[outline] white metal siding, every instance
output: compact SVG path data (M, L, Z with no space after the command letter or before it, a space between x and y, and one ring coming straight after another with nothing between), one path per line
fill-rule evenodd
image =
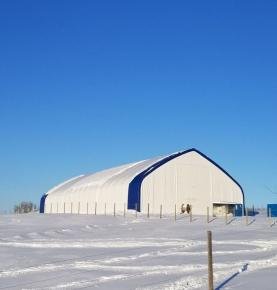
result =
M181 204L192 204L194 214L205 214L207 205L211 207L213 203L243 203L243 194L239 186L227 175L220 169L211 162L196 151L190 151L165 163L146 176L141 185L141 211L147 213L148 202L150 205L150 212L158 215L162 204L164 213L174 213L175 203L177 206L177 210L180 211ZM133 178L154 165L168 156L164 156L129 164L92 174L79 176L69 180L55 187L49 191L45 203L45 213L70 213L91 214L95 213L95 203L97 203L97 214L104 214L106 205L106 214L112 214L114 210L114 204L116 204L116 212L123 212L124 208L128 203L128 191L129 185Z
M141 205L143 213L147 211L148 203L150 204L150 212L155 213L159 213L161 204L164 213L173 213L176 205L179 212L182 204L191 204L194 214L205 214L207 206L212 207L213 202L220 203L243 203L243 196L240 187L234 181L215 165L196 152L193 151L180 156L168 162L157 169L145 178L142 184L141 197Z

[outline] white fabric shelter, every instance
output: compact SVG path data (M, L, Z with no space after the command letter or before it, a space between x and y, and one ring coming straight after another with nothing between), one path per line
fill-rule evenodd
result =
M159 214L161 204L163 208L163 213L174 213L176 203L177 211L179 211L182 204L191 204L195 214L206 214L207 206L212 208L216 205L244 204L244 197L242 188L229 174L218 165L196 149L191 149L184 151L175 153L170 155L128 164L106 170L92 174L82 175L71 179L57 186L50 190L45 194L41 203L41 212L50 213L76 213L85 214L89 213L105 214L103 213L112 214L116 209L116 212L123 212L124 208L129 209L136 209L146 214L149 205L151 214Z

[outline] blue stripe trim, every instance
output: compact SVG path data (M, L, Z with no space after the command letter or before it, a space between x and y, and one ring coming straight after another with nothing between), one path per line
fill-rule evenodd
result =
M45 194L41 197L40 202L40 213L44 213L45 209L45 201L48 195L46 194Z
M191 152L195 152L197 153L210 162L214 165L229 177L232 181L238 185L241 190L243 198L243 209L245 213L245 201L244 192L241 186L229 173L216 163L208 157L201 152L194 148L188 150L176 153L164 158L161 160L155 163L143 171L133 178L129 185L128 192L128 209L136 209L136 206L138 211L140 211L141 193L141 185L145 177L146 177L150 174L155 170L166 163L180 156Z

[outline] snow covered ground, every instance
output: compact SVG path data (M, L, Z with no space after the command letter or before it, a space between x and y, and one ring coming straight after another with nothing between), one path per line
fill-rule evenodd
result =
M179 216L175 223L173 217L153 217L137 216L130 214L125 218L121 216L63 215L25 214L27 215L0 215L0 289L116 289L120 290L129 289L151 290L170 289L207 289L207 259L206 244L207 228L213 231L214 276L216 289L277 289L277 225L270 226L269 222L264 215L256 215L255 220L249 216L249 225L245 226L245 218L230 219L229 224L225 225L225 219L216 219L207 225L205 217L195 216L190 224L188 216Z

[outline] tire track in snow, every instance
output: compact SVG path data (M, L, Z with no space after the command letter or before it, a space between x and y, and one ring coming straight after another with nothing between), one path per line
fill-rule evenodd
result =
M1 239L0 246L12 247L21 248L64 248L112 248L153 247L166 247L177 246L190 247L202 245L205 245L205 242L199 241L175 239L170 240L170 239L163 240L159 239L133 239L126 240L120 239L95 239L75 240L39 239L28 241ZM232 241L213 241L213 244L222 245L244 245L248 246L251 245L259 247L263 246L265 250L272 247L277 246L277 241L248 241L238 241L234 240Z
M168 290L174 290L191 289L200 288L207 285L208 278L206 274L204 274L204 277L194 276L184 276L180 279L174 281L168 282L159 281L161 282L152 283L152 285L147 284L146 286L138 287L137 286L136 290L161 290L159 289ZM241 270L245 264L245 261L239 261L241 262L226 264L219 264L215 263L214 266L215 274L214 272L215 284L217 284L223 281L227 278L237 273L240 274ZM247 263L247 269L244 275L250 272L252 272L267 268L277 267L277 255L270 259L252 260ZM225 267L228 270L222 271Z
M203 245L204 243L200 241L198 242L188 241L184 244L184 241L181 240L183 243L180 247L171 248L163 250L153 251L147 253L131 255L127 256L121 256L93 261L103 264L109 264L127 262L134 261L139 259L143 259L168 256L206 255L206 251L198 251L196 252L184 251L184 249L190 249L199 246ZM248 252L255 253L272 249L272 245L275 242L267 241L255 241L251 242L237 241L229 241L227 242L215 241L214 244L235 245L239 244L250 245L254 245L258 248L247 250L248 249L243 250L221 251L214 251L215 255L219 254L223 255L225 254L250 253ZM36 272L44 271L48 272L60 269L65 269L67 268L66 264L61 265L57 265L58 261L54 265L52 262L43 265L39 265L36 267L30 267L19 269L14 268L9 270L5 270L0 272L0 277L16 276L29 273ZM165 243L158 242L159 247L165 247L169 245L176 244L168 239L164 239ZM133 241L131 243L124 241L123 244L116 245L114 242L113 244L114 248L120 248L124 246L134 246ZM149 243L149 242L142 244L136 244L136 248L140 248L142 246L153 246L153 242ZM93 247L97 247L100 242L98 242L97 245L93 245ZM101 246L106 248L107 243ZM67 266L70 268L75 268L72 266ZM154 243L155 247L158 243ZM62 262L66 262L65 258ZM74 262L78 264L80 262ZM68 260L73 260L75 258ZM118 241L121 243L122 241ZM110 241L108 244L110 245ZM277 246L277 240L276 243ZM77 258L75 260L79 259Z
M74 289L87 288L101 285L101 284L115 280L121 280L121 281L145 277L165 275L180 274L186 273L186 275L175 281L158 283L154 283L150 286L148 281L147 286L137 287L136 290L161 290L159 289L170 290L193 289L202 287L207 284L207 278L205 274L200 277L198 276L187 275L190 272L206 270L206 264L200 265L189 266L186 264L176 266L166 266L132 267L131 272L137 273L135 274L123 274L104 276L90 280L83 280L63 283L53 286L38 288L29 288L24 290L35 290L33 289L42 290L50 289L52 290L65 289L69 288ZM235 263L219 264L215 263L214 267L217 272L215 276L217 282L224 277L229 276L235 272L243 263L243 261ZM261 260L256 267L251 270L253 271L266 267L273 266L277 266L277 259L275 255L275 263L269 262L269 259ZM119 271L130 269L130 266L123 267L117 267ZM254 260L249 262L249 266L256 263L258 261ZM226 271L218 270L226 267ZM139 270L142 273L137 274ZM83 265L86 267L89 265Z
M172 240L161 241L156 239L151 240L147 240L143 239L142 240L136 239L132 240L112 239L107 239L99 240L101 239L83 240L55 240L49 241L49 239L38 239L35 241L9 241L11 240L0 241L0 246L20 248L75 248L129 248L158 247L185 246L189 247L203 242L176 240L172 239Z
M159 247L169 247L168 249L148 252L148 253L110 258L104 260L88 261L81 261L68 264L68 263L60 265L50 264L37 267L21 269L13 269L0 273L0 277L15 277L20 275L71 270L79 270L76 274L81 273L81 270L86 271L100 271L102 270L114 272L119 272L119 274L110 276L124 279L131 279L138 278L142 276L167 275L171 275L182 274L191 272L196 273L205 269L207 264L194 264L189 268L186 264L176 266L162 265L148 266L144 265L140 266L125 265L127 266L111 265L114 263L119 263L133 261L144 258L177 255L194 255L195 252L189 252L183 250L189 250L198 246L202 246L206 243L199 241L186 241L179 239L158 239L149 238L147 239L139 240L139 243L136 242L136 248L151 247L159 245ZM237 270L246 261L249 265L249 271L254 271L266 268L277 266L277 260L276 255L271 258L265 259L257 259L249 261L242 260L236 263L229 263L213 264L216 270L216 280L222 279ZM255 254L259 251L274 251L277 247L277 241L259 240L254 241L214 241L214 245L222 245L226 246L235 245L256 246L256 248L241 250L215 251L214 254L224 254L233 255L244 252ZM186 276L169 283L164 283L146 287L140 289L187 289L198 288L207 281L203 278ZM73 282L71 288L83 285L85 287L105 283L108 279L101 280L100 278L93 281L88 280ZM135 240L124 240L118 239L113 241L111 248L120 248L124 245L133 248ZM55 289L62 289L66 283L57 285ZM97 247L98 243L103 243L103 240L90 240L99 242L93 247ZM129 273L140 272L140 274L134 275ZM198 254L207 254L203 251L201 252L196 252ZM111 244L110 239L105 246ZM174 248L170 248L173 245L178 246ZM40 289L53 289L48 287ZM7 244L7 240L2 243ZM126 272L123 276L122 272ZM227 269L224 271L221 269ZM55 239L53 242L56 243Z

